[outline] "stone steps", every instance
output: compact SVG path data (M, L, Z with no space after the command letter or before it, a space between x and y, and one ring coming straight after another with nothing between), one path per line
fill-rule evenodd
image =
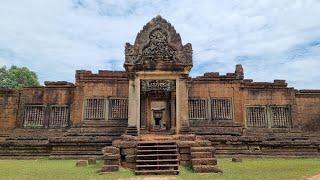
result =
M50 145L52 146L52 150L49 158L53 159L57 159L60 157L66 159L70 159L92 157L102 157L101 148L112 145L112 141L120 136L125 130L126 126L122 126L118 125L118 127L114 126L110 126L110 121L100 120L93 120L91 121L84 121L80 126L76 126L69 129L62 137L58 137L50 138Z
M320 141L314 136L303 133L299 130L289 129L260 129L255 131L251 129L252 130L246 130L242 136L219 135L213 134L209 134L205 135L212 143L216 149L217 155L228 156L238 155L245 156L266 156L270 157L274 156L276 157L289 155L288 156L292 157L312 157L320 155Z
M138 175L160 175L164 174L168 175L173 174L179 174L179 156L176 141L139 141L137 144L137 151L136 160L135 173Z
M14 157L18 158L41 157L48 157L50 153L51 149L49 142L48 137L58 135L66 131L63 129L28 129L16 128L0 145L0 158Z
M217 161L214 156L215 150L212 146L207 140L203 140L204 142L199 141L195 144L198 144L198 146L192 147L190 148L191 160L191 167L195 173L207 173L214 172L215 168L216 170Z
M137 136L138 135L138 131L136 127L134 126L129 126L128 128L127 126L126 133L128 135Z

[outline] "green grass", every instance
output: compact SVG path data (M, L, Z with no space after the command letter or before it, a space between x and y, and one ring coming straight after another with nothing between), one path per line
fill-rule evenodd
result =
M184 167L181 167L179 176L171 176L167 179L197 179L201 180L222 179L243 179L247 180L254 179L278 179L282 180L289 179L304 179L313 175L320 173L320 159L283 159L266 158L264 159L243 159L243 163L234 163L230 162L230 159L218 159L218 167L223 170L224 174L216 174L212 173L208 174L199 174L193 173L188 169ZM99 160L97 165L92 165L84 167L75 167L75 160L53 160L42 159L38 160L0 160L0 179L42 179L84 179L88 180L103 179L146 179L142 176L134 176L134 171L127 169L120 169L120 171L113 173L101 175L96 172L102 166L102 162Z

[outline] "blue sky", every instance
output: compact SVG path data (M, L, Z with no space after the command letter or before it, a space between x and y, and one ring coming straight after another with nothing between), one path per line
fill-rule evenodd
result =
M226 1L216 0L200 0L189 1L169 0L165 1L155 0L144 0L140 1L132 0L2 0L0 4L0 65L9 65L27 66L38 74L41 82L48 80L67 80L73 82L75 70L80 69L86 69L95 72L100 69L123 70L122 65L124 61L124 46L126 42L133 43L138 32L149 20L159 14L170 22L181 35L183 43L192 43L194 54L194 67L190 76L195 76L211 71L216 71L222 73L233 72L236 64L242 64L245 71L245 77L259 81L273 81L273 79L286 79L290 86L300 89L320 89L320 0L230 0Z

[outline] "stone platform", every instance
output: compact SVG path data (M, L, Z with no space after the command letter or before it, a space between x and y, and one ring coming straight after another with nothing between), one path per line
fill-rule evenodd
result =
M199 126L195 127L191 126L191 134L177 135L172 135L169 133L147 133L134 137L134 141L176 141L180 156L180 164L187 165L191 165L191 156L189 147L195 144L201 139L210 141L211 145L215 150L215 155L227 157L243 156L246 157L320 157L320 134L315 134L305 133L299 130L291 129L243 129L240 125L225 124L224 126L214 127L215 131L211 127ZM111 146L118 139L127 138L132 136L120 136L126 132L126 125L121 126L108 124L93 124L91 123L73 127L69 129L29 129L17 128L9 134L2 134L0 144L0 158L33 158L48 157L54 159L80 159L93 157L98 158L102 157L101 149L106 146ZM130 152L132 156L134 150L130 149L131 146L135 147L133 142L128 142L121 152L126 153ZM123 161L124 164L132 167L134 162ZM132 140L130 138L126 141Z
M109 148L113 147L119 149L119 159L122 166L129 168L135 169L136 174L179 174L179 165L183 165L191 167L196 172L213 172L217 163L215 156L215 150L210 141L203 137L192 134L176 135L171 135L163 133L157 133L155 134L149 133L147 134L143 134L138 137L127 135L122 135L121 138L114 140ZM106 166L115 164L105 164ZM104 162L110 162L109 160ZM105 158L110 158L109 156Z

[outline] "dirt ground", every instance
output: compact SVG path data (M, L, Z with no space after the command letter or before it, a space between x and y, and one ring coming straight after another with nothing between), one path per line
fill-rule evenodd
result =
M182 179L174 176L144 176L142 177L135 177L131 178L117 179L120 180L178 180Z
M320 180L320 174L318 174L309 178L307 179L310 180Z

